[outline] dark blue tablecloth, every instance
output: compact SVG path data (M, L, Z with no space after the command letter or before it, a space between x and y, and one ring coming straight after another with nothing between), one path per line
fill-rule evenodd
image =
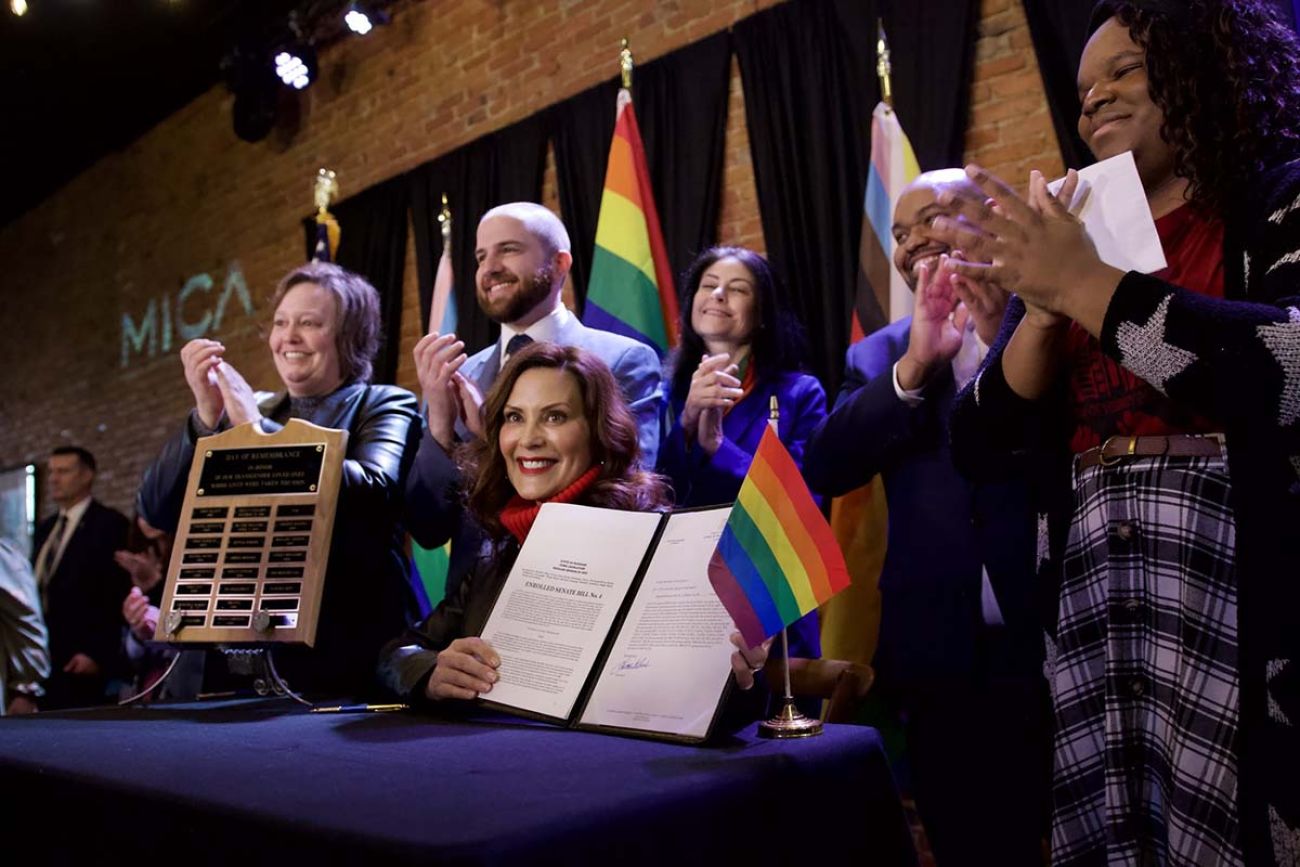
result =
M0 720L0 852L15 856L28 847L39 862L197 861L354 863L543 864L824 863L913 864L911 842L877 732L867 727L831 727L819 738L795 741L760 741L750 728L713 746L695 747L578 732L504 720L447 720L413 714L313 715L284 704L89 710Z

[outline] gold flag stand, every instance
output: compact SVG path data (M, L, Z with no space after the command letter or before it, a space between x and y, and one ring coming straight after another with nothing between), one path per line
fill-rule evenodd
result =
M823 734L823 725L821 721L807 716L800 711L795 704L791 688L788 630L783 627L781 634L783 655L782 664L784 687L781 708L775 716L758 724L758 733L760 737L776 739L805 738ZM770 399L769 424L775 433L778 429L779 421L779 407L777 397L773 395Z

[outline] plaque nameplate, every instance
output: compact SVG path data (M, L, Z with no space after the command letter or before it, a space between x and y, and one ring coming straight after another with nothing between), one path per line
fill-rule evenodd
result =
M257 587L256 583L224 583L220 585L218 592L221 595L252 595L256 593Z
M300 445L208 450L203 460L197 493L201 497L315 493L319 485L324 451L324 446Z
M263 590L264 594L271 595L297 595L301 593L301 582L281 582L279 583L265 583Z
M226 518L230 510L226 507L204 507L194 509L192 513L192 518L196 520Z
M234 517L237 519L244 518L269 518L271 513L271 508L268 506L250 506L246 507L239 507L235 509Z
M161 641L248 644L271 642L314 644L348 434L293 419L280 431L269 435L249 424L197 441L162 604L167 617L161 618L155 637Z

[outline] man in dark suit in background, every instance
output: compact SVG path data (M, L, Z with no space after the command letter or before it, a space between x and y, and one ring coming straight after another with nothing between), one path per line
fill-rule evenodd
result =
M473 435L482 399L511 355L534 340L580 347L600 357L611 369L638 424L642 467L655 467L662 426L661 363L648 345L624 336L585 326L561 302L561 291L572 262L568 233L558 217L539 203L517 202L494 207L482 217L476 234L476 295L481 310L502 327L498 341L469 357L455 334L427 334L413 349L427 421L406 487L407 524L413 538L424 548L435 548L454 538L445 594L452 597L460 580L479 554L479 540L472 528L461 527L460 476L449 456L457 442Z
M904 190L895 206L895 264L916 294L915 315L884 327L849 348L844 382L833 411L807 442L804 471L810 486L824 494L840 495L883 474L889 524L887 552L880 580L882 615L875 661L879 687L902 715L916 802L938 864L1041 865L1049 799L1050 739L1046 684L1041 671L1043 641L1034 595L1035 527L1025 478L1016 476L996 485L975 486L959 476L951 460L947 421L957 392L973 376L1000 327L1007 296L998 288L953 284L940 259L952 251L929 234L934 218L955 213L937 202L942 190L984 198L959 169L924 173Z
M37 527L33 560L48 629L52 672L39 705L42 710L104 703L107 680L119 670L122 638L121 602L132 586L128 575L114 562L114 551L126 547L129 523L122 514L101 504L90 496L97 468L94 456L83 448L66 446L53 449L47 464L50 496L58 506L59 513L46 519Z

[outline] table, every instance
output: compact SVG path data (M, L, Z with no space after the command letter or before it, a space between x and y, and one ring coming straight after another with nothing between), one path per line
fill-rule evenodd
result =
M231 862L354 863L480 865L537 864L915 864L915 854L878 734L868 727L828 726L822 737L791 742L757 739L752 727L704 748L566 730L505 718L442 718L414 713L313 715L282 701L257 703L197 704L73 711L0 720L1 852L11 856L28 847L34 863L128 861Z

